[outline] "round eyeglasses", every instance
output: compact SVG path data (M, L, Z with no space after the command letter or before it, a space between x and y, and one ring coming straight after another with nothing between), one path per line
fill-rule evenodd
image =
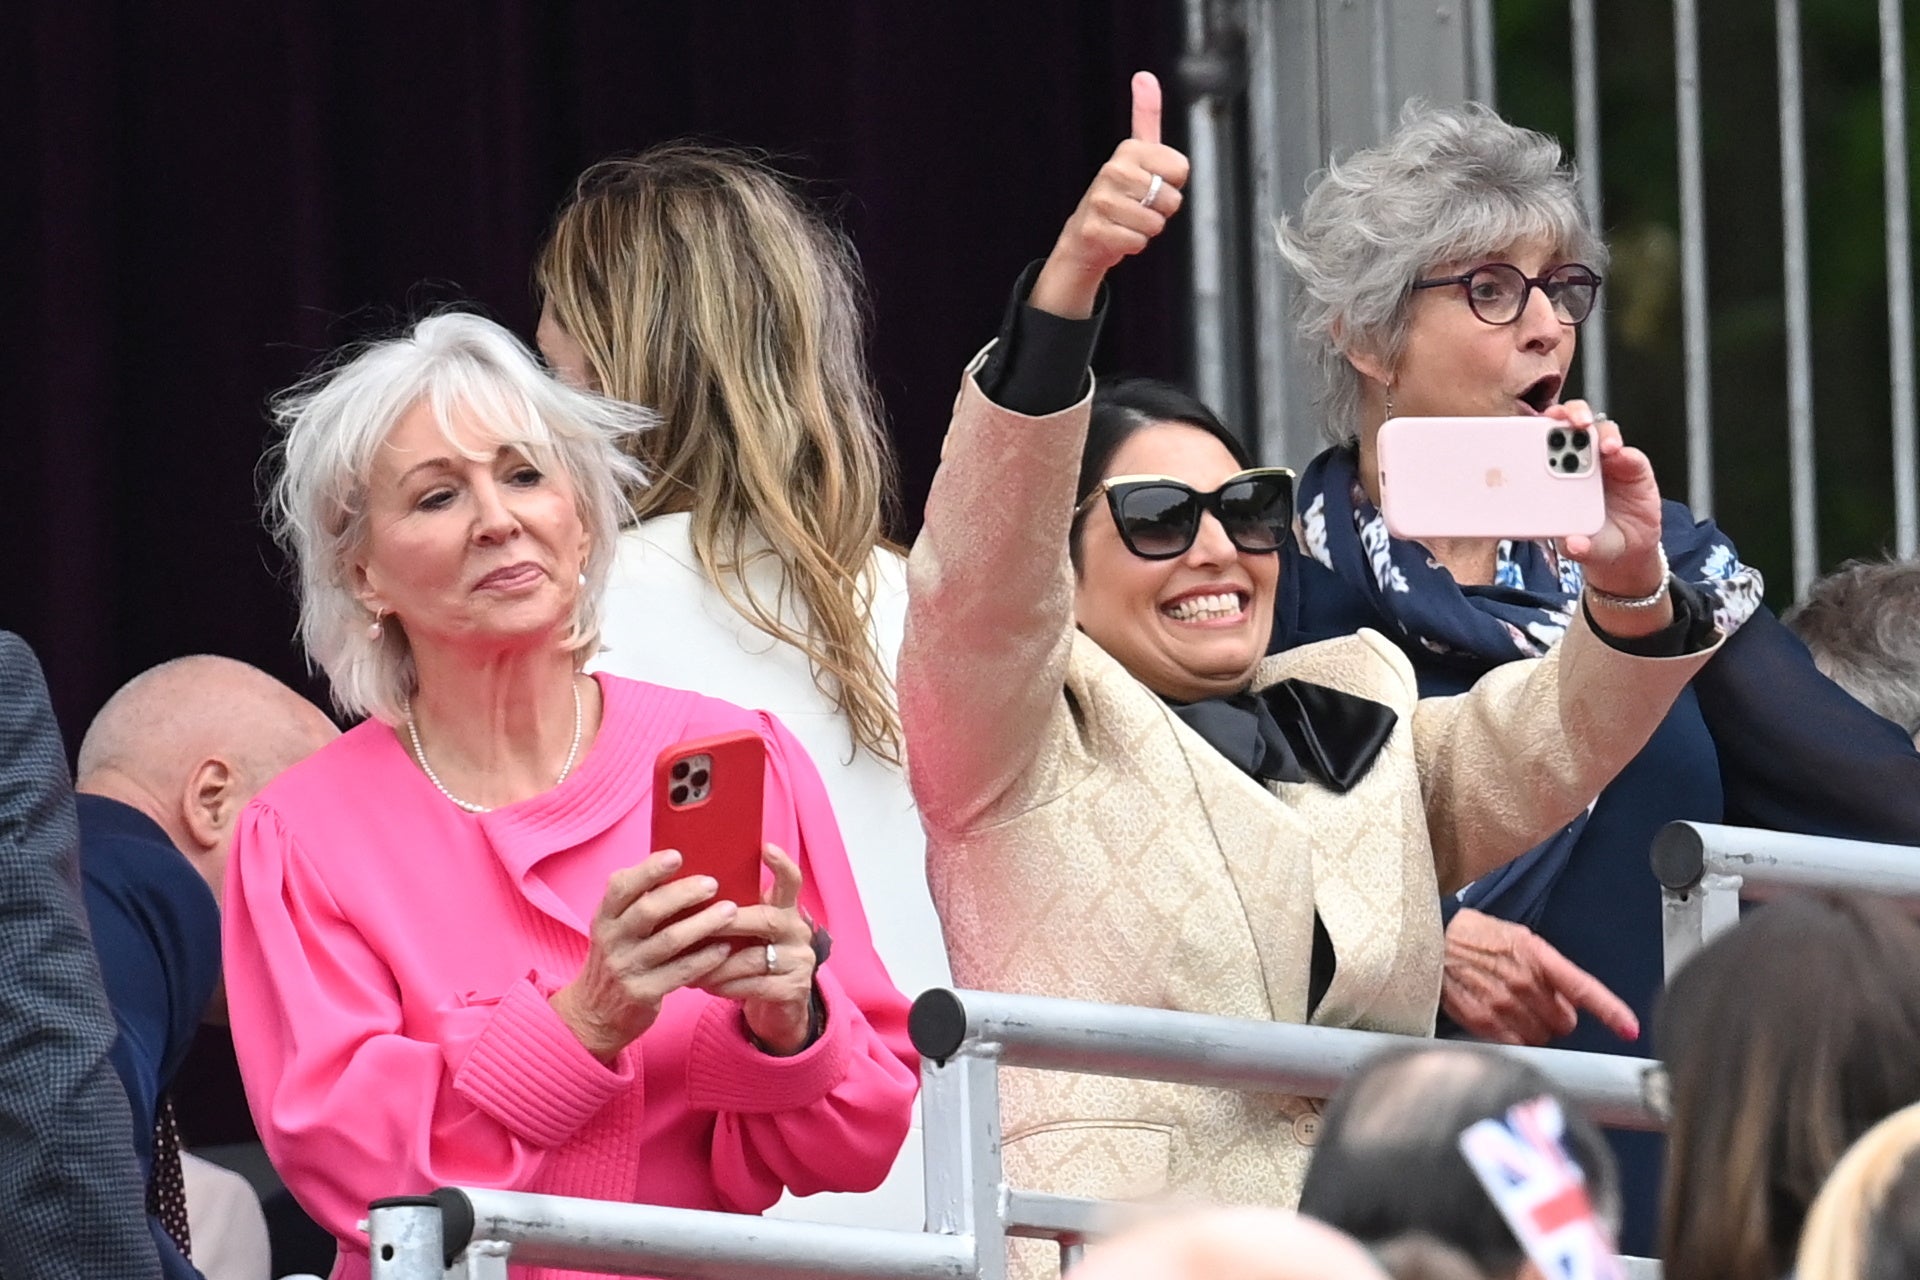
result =
M1552 307L1557 320L1566 325L1579 325L1591 314L1603 278L1579 262L1563 264L1538 277L1530 277L1510 263L1490 263L1456 276L1416 280L1411 287L1415 290L1459 285L1463 287L1468 304L1476 318L1491 325L1514 324L1522 315L1532 289L1539 288Z

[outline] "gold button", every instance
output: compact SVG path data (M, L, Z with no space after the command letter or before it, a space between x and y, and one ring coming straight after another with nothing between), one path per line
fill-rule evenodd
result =
M1310 1147L1316 1146L1321 1124L1321 1117L1317 1113L1309 1112L1296 1117L1291 1124L1295 1139L1301 1146Z

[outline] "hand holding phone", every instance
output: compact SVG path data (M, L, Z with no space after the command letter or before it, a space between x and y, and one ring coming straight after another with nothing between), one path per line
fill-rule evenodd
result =
M1390 533L1400 538L1483 538L1556 539L1597 534L1607 521L1606 498L1601 469L1598 426L1577 426L1556 416L1396 418L1382 424L1377 440L1381 509Z
M798 908L803 873L787 852L762 842L765 744L756 733L738 732L679 744L662 752L655 766L654 845L680 851L688 875L709 875L717 884L717 896L739 907L732 926L714 935L731 943L732 955L693 984L715 995L740 1002L749 1030L764 1049L779 1054L798 1052L819 1033L812 987L811 928ZM771 893L762 894L762 862L772 873ZM675 920L701 909L697 903Z

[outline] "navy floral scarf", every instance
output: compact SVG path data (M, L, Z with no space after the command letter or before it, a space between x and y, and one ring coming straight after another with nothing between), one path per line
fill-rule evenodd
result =
M1463 588L1419 543L1393 538L1360 484L1356 451L1349 446L1324 451L1306 468L1299 485L1302 542L1308 554L1370 600L1382 631L1413 655L1417 665L1436 662L1474 675L1518 658L1543 656L1566 634L1583 584L1582 568L1548 542L1502 541L1497 550L1495 583ZM1681 503L1665 503L1663 539L1673 573L1705 596L1719 631L1731 635L1760 605L1764 583L1758 570L1741 563L1733 546L1710 521L1696 522ZM1550 888L1563 869L1587 821L1584 815L1549 841L1460 892L1459 904L1530 926L1538 921Z

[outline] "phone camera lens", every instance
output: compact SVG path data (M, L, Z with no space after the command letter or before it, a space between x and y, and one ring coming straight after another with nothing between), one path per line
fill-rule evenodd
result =
M669 792L671 804L680 805L686 803L689 795L688 788L684 785L674 785Z
M1562 457L1561 464L1563 471L1570 474L1576 472L1580 466L1580 458L1571 452Z
M1563 430L1556 428L1549 433L1547 440L1550 449L1557 452L1566 447L1566 436Z
M674 780L679 781L686 779L691 768L684 759L673 764L671 775Z
M705 788L708 784L710 776L707 770L701 769L693 772L689 780L691 786L697 790Z
M1588 448L1591 442L1591 438L1587 430L1575 430L1572 434L1572 446L1578 450L1584 450Z

